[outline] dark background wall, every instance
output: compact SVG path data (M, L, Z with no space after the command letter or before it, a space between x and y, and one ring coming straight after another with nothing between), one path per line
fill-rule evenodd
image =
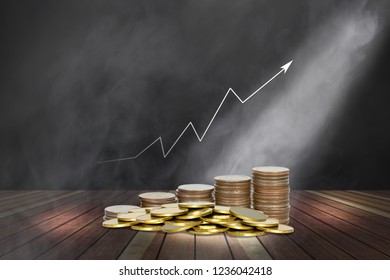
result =
M390 148L389 111L390 99L389 73L390 57L390 1L308 1L248 1L215 0L115 1L92 0L76 1L30 1L8 0L0 3L0 188L107 188L168 189L184 183L211 183L214 176L227 173L250 174L250 167L258 165L281 165L291 168L291 183L293 188L388 188ZM289 60L295 60L287 73L279 76L245 104L229 96L202 143L198 142L191 130L186 132L165 160L158 145L154 145L137 159L101 164L97 161L133 156L161 135L167 151L190 120L202 134L229 86L244 99L276 73Z

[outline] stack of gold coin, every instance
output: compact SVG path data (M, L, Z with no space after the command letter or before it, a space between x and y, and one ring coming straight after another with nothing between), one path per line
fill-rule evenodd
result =
M271 218L276 218L283 224L289 224L289 210L290 212L289 197L290 190L289 181L289 169L284 167L270 166L252 167L253 202L254 209L261 210Z
M214 178L215 194L215 200L216 204L223 206L232 206L251 207L251 178L247 176L241 175L222 175Z
M177 188L176 193L179 202L199 201L214 202L214 186L210 185L202 184L184 184L186 185L181 185Z
M141 207L146 208L160 207L161 205L166 204L178 202L177 201L175 194L168 192L146 192L148 193L143 193L139 195L140 203Z
M117 215L120 213L127 213L132 210L140 208L140 207L133 205L114 205L112 206L106 207L104 211L105 216L104 214L103 220L108 220L117 218Z

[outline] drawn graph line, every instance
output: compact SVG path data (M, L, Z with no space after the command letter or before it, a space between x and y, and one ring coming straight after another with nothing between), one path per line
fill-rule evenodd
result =
M286 73L288 69L292 64L293 60L280 67L282 69L277 73L265 83L245 99L243 101L238 94L231 88L229 88L218 107L205 130L201 136L200 135L194 126L192 122L189 122L169 149L166 152L165 150L162 137L160 136L143 149L137 155L130 157L100 161L97 163L107 163L121 161L136 159L145 152L152 146L157 142L160 142L163 157L166 158L181 138L188 128L192 128L193 131L199 142L202 142L210 127L226 99L231 92L243 105L246 102L256 94L267 85L275 78L282 73Z

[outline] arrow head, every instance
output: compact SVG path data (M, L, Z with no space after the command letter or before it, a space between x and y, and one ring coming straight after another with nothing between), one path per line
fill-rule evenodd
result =
M293 61L293 60L291 60L291 61L281 67L284 71L285 74L292 63Z

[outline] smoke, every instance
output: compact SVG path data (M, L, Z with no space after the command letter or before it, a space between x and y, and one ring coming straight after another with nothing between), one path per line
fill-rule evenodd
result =
M267 165L278 165L291 167L294 184L303 173L307 172L317 164L314 160L320 160L323 151L319 151L316 144L323 132L329 128L343 105L349 98L353 98L353 94L348 92L349 86L354 82L360 71L370 58L372 46L368 46L373 40L378 30L377 16L362 9L363 4L353 9L333 15L321 26L313 30L301 47L288 59L295 59L286 75L277 77L274 87L263 89L246 108L236 108L228 118L214 124L215 140L210 139L208 147L213 146L218 147L218 140L223 148L213 152L215 156L208 158L207 164L213 168L203 168L197 172L195 176L185 174L193 179L203 173L208 180L219 174L232 173L249 174L252 166ZM191 156L196 157L200 153L205 157L205 152L196 145L192 148ZM280 60L280 66L287 62ZM236 107L248 105L237 104ZM307 162L308 159L315 159L311 162ZM196 170L194 165L190 170ZM268 77L263 77L265 82ZM264 99L266 104L261 104ZM215 135L225 135L220 137Z

